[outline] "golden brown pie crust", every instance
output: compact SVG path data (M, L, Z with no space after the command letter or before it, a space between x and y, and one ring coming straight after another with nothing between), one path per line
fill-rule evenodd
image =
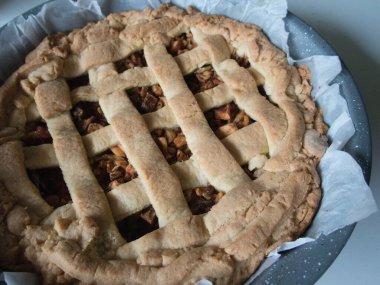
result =
M326 127L323 123L321 111L317 109L311 98L310 74L307 68L289 65L285 54L271 44L258 27L241 23L222 16L202 14L191 8L185 11L173 6L163 5L156 10L149 9L112 14L103 20L67 34L57 34L48 37L26 57L26 62L0 87L0 225L1 247L0 266L12 269L24 268L30 263L41 273L45 284L75 283L78 279L82 284L192 284L203 278L211 280L214 284L239 284L249 277L273 248L302 234L310 223L318 207L321 195L319 178L315 168L326 148ZM110 192L104 193L89 164L92 158L115 146L124 152L139 177L117 185ZM73 202L54 209L42 198L26 171L58 166L61 170ZM131 242L125 242L115 223L150 206L154 207L160 228ZM180 128L190 152L185 160L169 164L151 134L156 129ZM73 120L72 107L83 101L98 102L109 125L94 125L90 132L80 134ZM222 193L207 215L193 215L184 196L191 189L210 185ZM21 143L27 122L43 119L54 143L26 146ZM127 94L130 88L160 86L162 92L144 97L147 112L141 115ZM200 93L193 94L184 78L202 68ZM210 110L219 119L227 122L220 137L210 126L204 114ZM87 74L90 84L70 90L67 81ZM243 112L236 122L231 117L232 102ZM127 57L143 50L146 67L138 57ZM203 189L200 195L212 195ZM182 148L183 142L179 137L178 143Z

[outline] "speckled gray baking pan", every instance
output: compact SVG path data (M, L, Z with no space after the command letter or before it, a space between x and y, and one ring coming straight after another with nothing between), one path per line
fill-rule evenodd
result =
M263 272L251 285L272 284L290 285L301 284L314 284L322 275L336 258L345 245L353 230L356 225L351 225L334 232L326 236L322 236L316 241L287 252L274 264ZM366 182L369 183L371 167L371 139L368 119L363 100L355 83L351 75L346 66L342 62L342 72L337 76L333 82L339 84L341 93L347 101L348 107L356 130L355 134L347 144L344 150L351 154L356 160L362 168ZM286 29L290 32L289 39L290 54L292 58L297 59L308 57L314 55L337 55L330 45L311 27L289 12L285 20Z
M350 225L327 236L322 236L316 241L286 252L282 256L277 262L260 274L250 285L273 284L289 285L302 284L314 284L328 268L338 255L348 240L355 226L356 225ZM345 65L342 63L342 71L332 83L339 83L341 92L347 101L350 114L355 126L356 132L344 149L353 156L362 168L367 183L369 183L371 168L371 138L367 115L363 101L358 89L351 75ZM292 58L297 59L303 58L314 55L337 55L330 45L311 27L289 12L285 20L286 29L290 32L289 40L290 54ZM29 15L38 13L43 5L39 5L23 14L25 18ZM25 55L29 51L25 50Z

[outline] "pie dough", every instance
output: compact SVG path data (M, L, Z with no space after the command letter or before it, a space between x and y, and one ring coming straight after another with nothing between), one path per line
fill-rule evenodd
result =
M321 195L320 182L315 168L326 148L325 131L321 112L311 99L310 74L306 67L289 66L285 53L273 46L258 27L241 23L222 16L202 14L190 8L185 11L173 6L163 5L156 10L131 11L110 15L105 19L69 33L49 36L26 57L26 62L0 87L0 214L2 247L1 266L18 270L30 262L41 273L45 284L77 283L84 284L192 284L201 279L207 279L216 284L240 284L250 276L273 248L302 234L310 223L318 207ZM139 176L105 193L97 181L89 162L91 158L118 144L124 151ZM43 198L26 171L57 166L61 168L72 202L54 209ZM192 154L190 159L169 165L151 135L154 129L180 127ZM160 228L131 242L125 242L115 223L149 206L153 206ZM98 102L109 125L81 137L70 112L75 104L82 101ZM223 128L223 139L218 138L210 127L204 112L231 102L247 115L252 123L239 129L234 124ZM193 215L182 191L209 184L224 194L208 213ZM163 90L162 108L141 115L124 90L158 84ZM218 78L218 86L195 94L191 92L183 78L205 65L211 65ZM26 122L39 118L45 121L53 142L32 146L22 146ZM172 38L185 33L192 33L195 47L173 57L167 50ZM119 72L115 63L143 49L147 67L135 67ZM67 81L85 74L89 75L89 84L70 90ZM241 166L250 163L255 175L254 181Z

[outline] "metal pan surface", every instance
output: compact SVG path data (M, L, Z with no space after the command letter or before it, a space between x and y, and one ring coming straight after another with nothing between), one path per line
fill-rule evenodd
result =
M284 253L280 259L256 278L250 285L273 284L289 285L298 284L314 284L331 265L345 245L356 225L351 225L339 230L338 230L326 236L322 236L315 241ZM351 154L361 167L367 183L369 184L371 168L371 137L367 114L362 97L349 71L342 61L342 72L336 77L332 83L339 83L341 94L346 99L351 117L356 130L355 134L345 146L344 150ZM286 30L289 32L289 42L290 56L295 59L303 58L315 55L328 55L332 56L337 54L331 46L312 28L289 11L285 21Z

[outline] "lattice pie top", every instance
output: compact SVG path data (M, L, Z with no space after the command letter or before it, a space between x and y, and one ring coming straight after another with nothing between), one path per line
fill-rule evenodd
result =
M186 11L165 5L156 10L133 11L111 15L103 20L67 34L59 34L48 37L26 57L26 63L17 70L0 89L0 179L1 265L8 268L23 269L29 261L43 276L45 283L70 283L79 280L86 284L191 284L204 277L218 284L239 284L252 274L268 252L279 244L299 236L310 223L320 201L319 178L314 168L326 149L325 128L321 113L310 98L309 71L304 67L290 66L284 53L273 46L257 27L236 22L223 16L205 15L190 8Z

